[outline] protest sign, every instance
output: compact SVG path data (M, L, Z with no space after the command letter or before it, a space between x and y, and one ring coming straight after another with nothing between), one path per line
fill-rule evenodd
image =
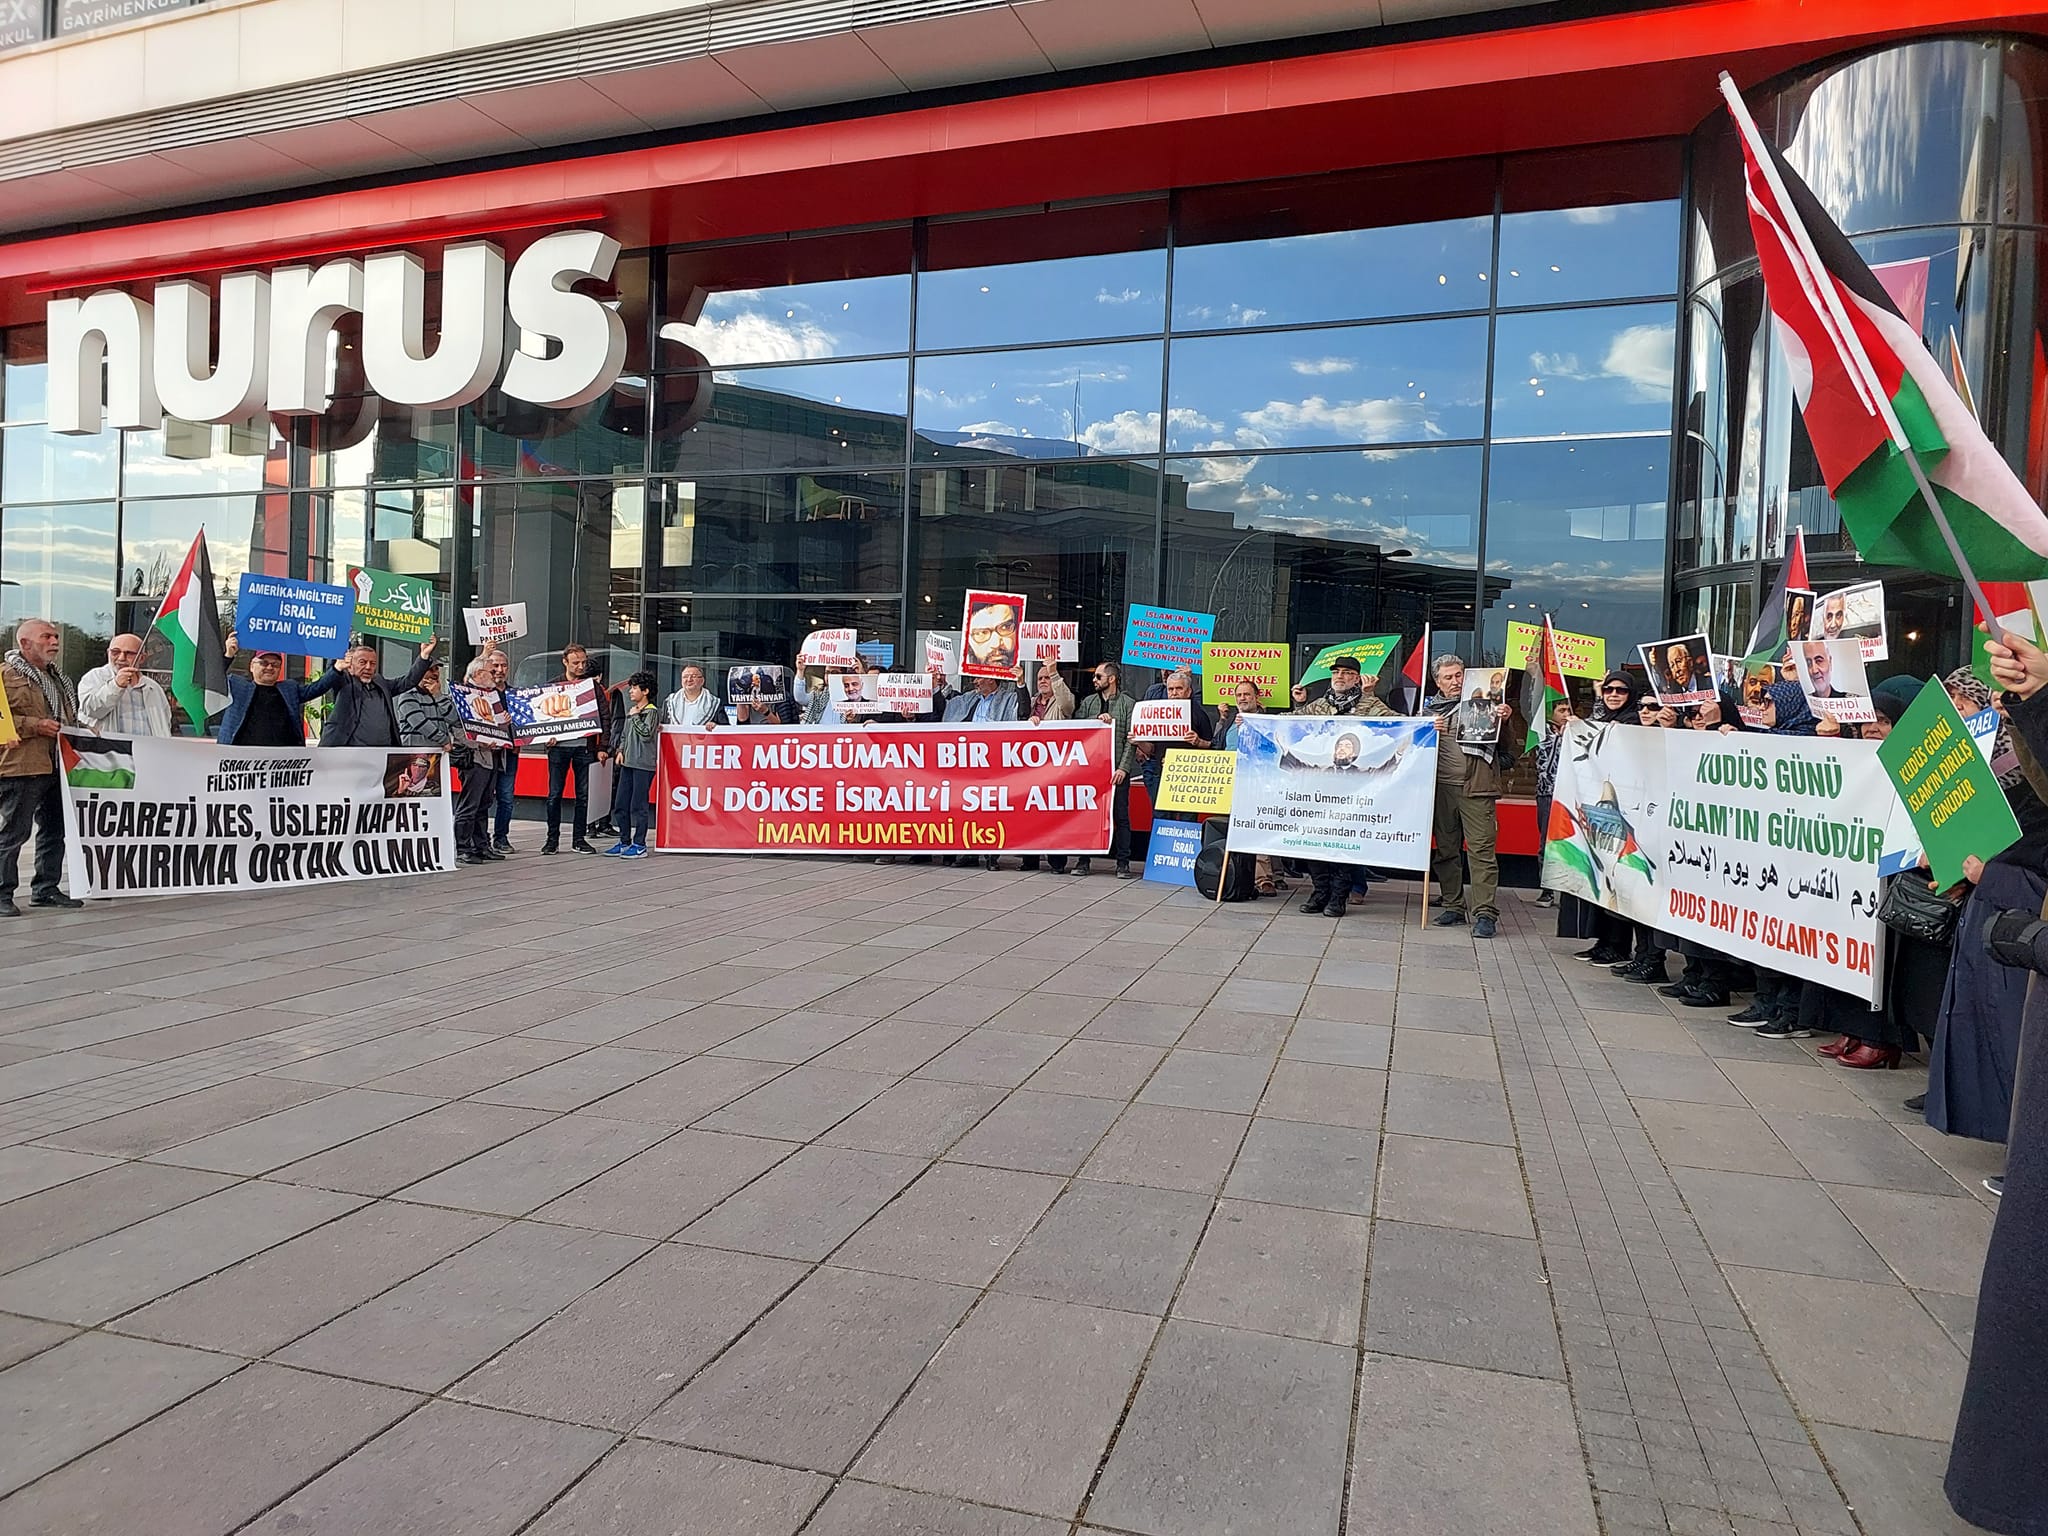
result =
M1502 708L1507 702L1507 671L1500 668L1473 668L1466 671L1454 723L1457 740L1462 744L1486 745L1498 742L1503 724Z
M1601 678L1607 673L1605 637L1578 634L1552 628L1555 651L1562 674L1568 677ZM1514 670L1526 670L1532 666L1540 648L1543 625L1509 622L1505 665Z
M549 743L598 734L602 723L597 680L588 678L507 691L503 699L516 737L524 743Z
M1028 622L1020 625L1021 659L1036 662L1078 661L1079 656L1079 622Z
M261 890L451 870L455 861L453 816L445 753L431 749L333 748L238 748L194 738L105 738L66 733L59 741L69 889L80 898Z
M476 608L464 608L463 613L469 641L474 644L496 642L525 635L528 631L526 603L520 602Z
M799 665L818 666L853 666L857 660L857 632L854 628L812 629L800 644L797 657Z
M420 643L433 633L435 592L431 582L370 568L350 567L347 574L356 599L355 629L367 635Z
M1707 640L1702 633L1655 641L1638 648L1653 693L1658 703L1667 707L1678 708L1713 701L1717 696L1717 684Z
M1109 848L1113 735L1110 726L1094 720L979 727L878 724L852 729L801 727L746 732L664 728L657 769L658 846L662 852L699 851L788 853L1103 854Z
M1216 621L1213 615L1133 603L1128 609L1121 656L1122 664L1199 670L1201 647L1211 638Z
M1127 739L1134 741L1165 741L1180 743L1185 741L1192 727L1192 700L1163 699L1142 701L1134 704Z
M1149 837L1146 866L1142 877L1148 881L1192 888L1195 883L1195 862L1203 844L1202 828L1196 823L1155 820Z
M4 689L0 689L0 746L9 746L18 744L20 737L12 716L11 709L6 699Z
M866 718L882 711L876 688L877 674L852 672L831 674L827 679L831 704L843 719Z
M326 585L244 571L238 582L234 633L243 650L274 650L287 654L326 657L341 656L347 649L354 622L356 595L352 587Z
M1316 652L1297 680L1303 687L1330 678L1330 662L1339 656L1351 656L1358 661L1362 675L1373 678L1379 674L1400 644L1399 635L1359 636L1327 646Z
M1877 754L1912 822L1938 885L1945 887L1963 879L1963 860L1971 854L1985 861L2019 841L2020 831L2009 804L1995 776L1939 679L1929 680L1886 739L1877 745Z
M1163 760L1160 787L1153 800L1157 810L1200 815L1229 815L1232 806L1236 753L1183 748L1168 750Z
M964 602L960 670L964 677L1012 678L1017 675L1026 598L1020 594L969 590Z
M1865 663L1888 659L1884 590L1882 582L1866 582L1835 590L1820 598L1806 638L1818 640L1858 640L1862 658Z
M1808 706L1816 716L1827 715L1841 723L1862 723L1875 719L1875 712L1860 653L1860 642L1853 640L1823 641L1795 641L1792 646L1799 681L1806 695Z
M1211 704L1235 703L1235 687L1247 678L1258 685L1262 702L1268 705L1286 705L1290 692L1290 648L1284 643L1258 644L1212 641L1204 644L1201 651L1201 671L1204 702Z
M884 711L912 715L925 714L932 708L933 688L929 674L879 674L874 679L878 699Z
M788 669L778 665L753 665L729 669L727 676L727 701L733 706L779 704L788 698Z
M1786 974L1813 980L1867 1001L1876 994L1880 858L1896 802L1874 744L1851 740L1719 734L1573 721L1565 727L1542 868L1543 884L1635 921Z
M451 684L449 690L470 738L479 745L496 748L510 748L513 744L512 723L502 695L497 690L471 687L463 684Z
M1429 862L1439 732L1433 720L1302 716L1252 716L1240 721L1229 843L1232 851L1422 870Z
M924 666L927 673L937 670L951 681L957 683L959 676L959 658L960 636L956 633L926 631L922 633Z

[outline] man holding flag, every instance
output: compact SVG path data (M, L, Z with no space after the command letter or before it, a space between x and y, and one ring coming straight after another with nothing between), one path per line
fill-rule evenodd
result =
M212 573L203 528L195 537L153 620L153 628L169 641L172 653L170 690L199 735L204 735L208 721L230 704L227 663Z

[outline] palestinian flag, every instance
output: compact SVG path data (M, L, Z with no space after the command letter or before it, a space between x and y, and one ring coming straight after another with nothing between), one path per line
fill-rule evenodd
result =
M67 731L57 738L62 766L67 786L80 789L130 789L135 785L135 774L132 741L78 735Z
M230 700L227 683L227 667L211 568L203 528L196 536L153 621L153 627L169 640L172 650L170 690L198 732L203 735L208 719L226 708Z
M1543 830L1544 841L1539 879L1544 886L1595 901L1600 900L1600 883L1596 866L1581 835L1581 826L1564 801L1553 799L1548 824Z
M1802 529L1794 529L1777 578L1759 612L1744 658L1745 662L1776 661L1790 638L1806 638L1804 633L1796 637L1789 635L1788 620L1793 603L1789 594L1796 592L1804 594L1806 618L1810 621L1814 594L1808 577Z
M1817 462L1849 535L1866 560L1977 579L2027 579L2048 573L2048 520L1985 434L1918 333L1799 177L1758 131L1732 82L1724 75L1720 84L1743 141L1748 207L1768 299ZM1968 568L1960 571L1914 479L1915 457L1937 496Z
M1420 640L1401 670L1401 676L1409 693L1408 706L1411 713L1419 714L1426 691L1425 683L1430 663L1428 657L1430 634L1429 624L1425 622Z
M1558 659L1550 620L1545 617L1539 656L1531 658L1538 664L1525 672L1523 711L1529 726L1525 750L1535 752L1554 733L1550 718L1556 706L1570 701Z

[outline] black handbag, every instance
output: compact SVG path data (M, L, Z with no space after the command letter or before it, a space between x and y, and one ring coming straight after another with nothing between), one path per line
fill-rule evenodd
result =
M1897 933L1935 945L1949 945L1953 939L1967 892L1946 893L1932 889L1922 872L1909 871L1888 880L1878 911L1878 920Z

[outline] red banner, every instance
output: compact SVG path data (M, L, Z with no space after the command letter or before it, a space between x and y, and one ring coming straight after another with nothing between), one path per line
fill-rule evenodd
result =
M1102 721L1001 725L874 725L862 728L792 727L663 728L657 774L657 848L665 852L902 853L993 855L1004 853L1104 854L1111 834L1112 732Z

